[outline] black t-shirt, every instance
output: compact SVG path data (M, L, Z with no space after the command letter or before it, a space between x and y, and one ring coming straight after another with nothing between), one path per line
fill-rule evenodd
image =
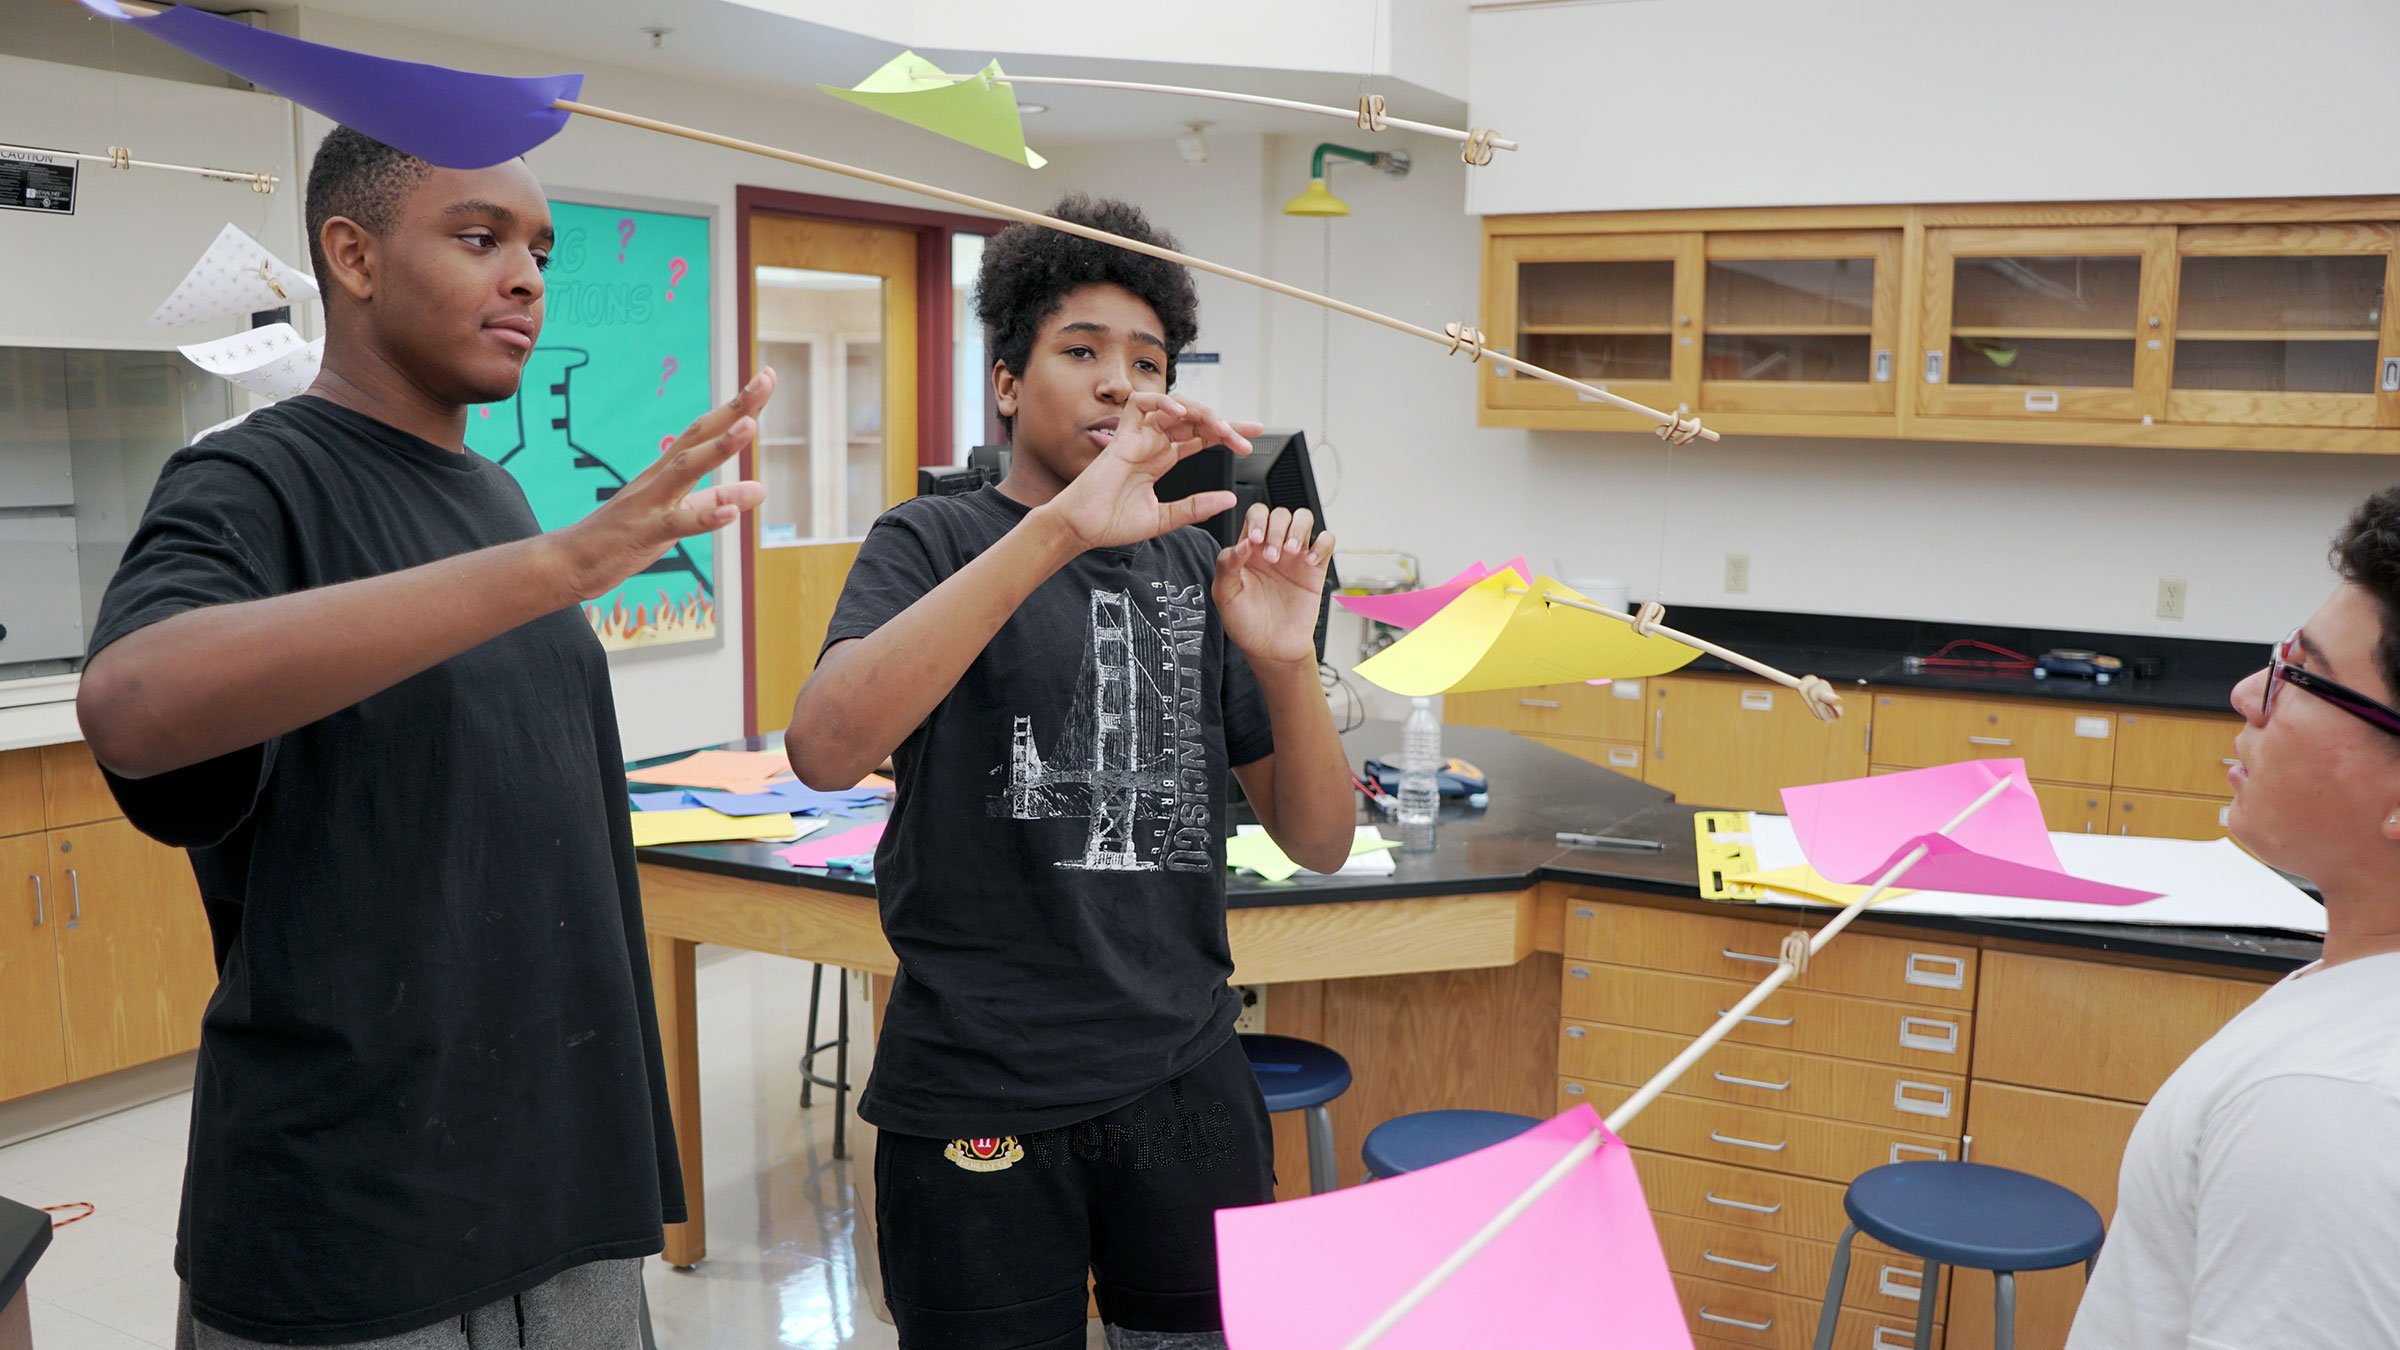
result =
M147 780L110 782L133 823L189 851L221 955L220 984L203 1017L177 1263L200 1322L252 1339L320 1345L396 1335L531 1287L573 1264L659 1252L663 1225L685 1217L652 999L617 733L604 653L584 618L572 608L526 624L342 711L262 745ZM474 453L454 453L322 400L302 396L265 409L171 457L103 605L92 651L182 611L363 579L526 537L539 527L508 472Z
M1229 817L1229 768L1263 759L1273 748L1264 701L1251 670L1226 638L1209 596L1217 547L1205 531L1186 529L1129 548L1088 551L1045 581L1001 628L948 695L895 753L897 797L875 860L881 923L901 965L859 1110L879 1127L931 1138L1019 1134L1090 1119L1197 1065L1226 1041L1239 1010L1225 923L1224 839ZM883 515L864 541L829 628L827 644L870 634L998 541L1029 509L989 487L968 497L911 499Z

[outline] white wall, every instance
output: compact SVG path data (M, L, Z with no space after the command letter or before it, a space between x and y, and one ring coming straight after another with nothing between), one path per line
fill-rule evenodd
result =
M2000 6L1930 0L1853 0L1836 6L1776 0L1647 0L1640 2L1476 11L1469 21L1472 119L1526 143L1475 182L1469 209L1488 213L1793 204L2372 194L2395 188L2385 137L2400 120L2400 84L2391 77L2400 49L2400 5L2380 0L2019 0Z

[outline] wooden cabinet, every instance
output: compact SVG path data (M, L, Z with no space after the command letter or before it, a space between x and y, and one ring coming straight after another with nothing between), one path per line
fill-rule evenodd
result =
M1532 736L1638 742L1645 736L1645 681L1636 679L1594 685L1577 683L1447 695L1443 699L1443 719L1454 724L1486 726Z
M2400 271L2395 270L2394 227L2385 223L2190 226L2176 232L2177 276L2166 418L2183 423L2371 428L2400 426L2400 316L2389 301L2400 292Z
M1779 812L1783 787L1865 776L1868 769L1867 718L1852 715L1831 723L1818 721L1794 693L1763 682L1676 676L1649 680L1650 731L1644 779L1689 804Z
M2033 700L1990 699L1934 694L1879 693L1874 697L1875 762L1914 769L1975 759L2022 758L2029 779L2066 784L2105 786L2111 782L2116 716L2112 711L2041 704Z
M2117 788L2229 798L2231 793L2226 771L2236 762L2232 743L2242 724L2237 718L2127 712L2119 718L2119 735L2113 780Z
M44 746L38 751L43 784L46 824L51 828L116 818L122 815L90 751L82 742Z
M0 837L42 830L46 822L41 759L37 750L0 753Z
M1486 333L1489 344L1567 377L1600 386L1629 399L1669 410L1696 397L1700 364L1695 325L1702 298L1701 239L1696 233L1506 238L1494 242ZM1518 375L1496 366L1488 368L1483 384L1488 407L1520 411L1561 411L1586 406L1582 393Z
M2110 814L2111 800L2109 792L2094 788L2034 781L2029 784L2039 803L2047 828L2052 831L2092 834L2110 832L2115 826Z
M2172 226L2086 228L2020 227L1927 231L1918 407L1931 414L1996 419L2047 417L2130 421L2163 413L2166 369L2163 338L2171 286Z
M1900 313L1902 232L1896 230L1730 233L1705 235L1700 384L1693 406L1705 416L1723 413L1886 415L1893 413Z
M2261 994L2266 986L2249 980L2217 978L2014 953L1985 952L1978 1012L1988 1034L1977 1040L1973 1076L1977 1079L2132 1102L2145 1102L2189 1054ZM2090 1034L2059 1037L2060 1027L2083 1028Z
M2189 797L2165 794L2120 791L2112 795L2109 832L2126 835L2197 840L2211 840L2229 837L2230 803L2228 799Z
M51 902L46 841L39 833L0 840L0 1028L0 1101L46 1089L67 1081L56 937L61 916Z

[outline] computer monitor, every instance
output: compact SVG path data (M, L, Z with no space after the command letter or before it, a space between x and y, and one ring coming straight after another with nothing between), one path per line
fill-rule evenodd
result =
M1199 523L1223 546L1231 545L1241 516L1251 501L1261 499L1254 488L1250 496L1243 497L1235 480L1234 459L1230 451L1220 445L1204 449L1175 466L1157 483L1156 494L1162 502L1178 500L1208 490L1236 491L1238 499L1235 508ZM1006 445L989 445L972 448L967 468L980 471L985 481L997 483L1006 477L1012 462L1012 449Z
M1271 508L1307 509L1314 519L1311 541L1325 528L1324 511L1303 431L1270 430L1251 438L1252 454L1234 460L1233 472L1238 511L1245 511L1252 500L1262 501ZM1340 582L1329 561L1324 592L1315 629L1315 646L1320 663L1324 660L1331 599Z

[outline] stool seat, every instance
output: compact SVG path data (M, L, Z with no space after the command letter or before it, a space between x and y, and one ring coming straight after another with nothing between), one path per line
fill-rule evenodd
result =
M2061 1185L2006 1168L1967 1162L1909 1162L1876 1167L1854 1179L1844 1197L1845 1210L1859 1230L1900 1251L1948 1265L2007 1272L2044 1270L2085 1261L2100 1249L2106 1232L2100 1214L2087 1200Z
M1392 1118L1373 1128L1363 1144L1362 1155L1369 1172L1377 1178L1390 1178L1429 1167L1512 1138L1541 1123L1537 1118L1513 1113L1470 1109L1448 1109L1417 1112Z
M1264 1034L1242 1034L1238 1038L1251 1064L1270 1113L1299 1110L1329 1102L1347 1090L1352 1082L1352 1070L1343 1056L1327 1046L1298 1038Z

